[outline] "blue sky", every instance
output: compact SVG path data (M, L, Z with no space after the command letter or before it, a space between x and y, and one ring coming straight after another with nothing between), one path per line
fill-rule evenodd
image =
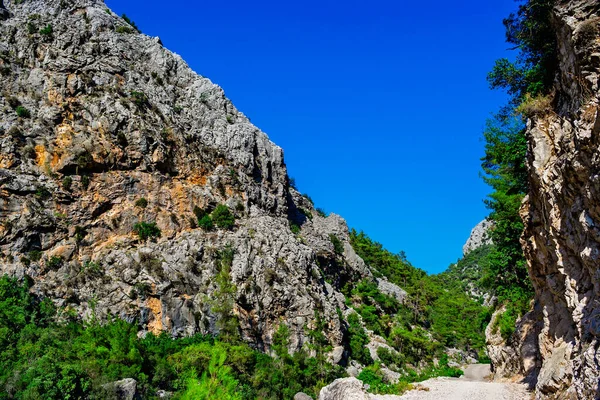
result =
M480 179L480 159L483 154L482 132L486 119L504 103L504 94L490 91L485 78L495 59L508 55L501 19L517 6L513 0L447 2L434 0L426 2L380 0L362 1L245 1L209 2L137 0L107 0L108 6L118 14L126 13L148 35L159 36L166 47L181 55L195 71L221 86L235 105L284 150L286 163L300 190L310 195L318 206L345 217L350 227L362 230L393 252L405 251L411 263L432 273L440 272L458 259L472 227L489 214L482 201L490 190Z

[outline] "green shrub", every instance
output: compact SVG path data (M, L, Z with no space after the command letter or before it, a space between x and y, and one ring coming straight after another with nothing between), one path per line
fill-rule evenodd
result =
M36 33L37 33L38 30L36 25L32 22L30 20L27 24L27 29L29 34L32 35Z
M142 197L135 201L135 206L140 208L144 209L147 207L148 203L147 199Z
M552 111L552 97L548 95L549 96L540 95L533 97L527 93L520 105L516 108L516 112L528 118L531 118L537 116L542 116Z
M65 190L70 191L72 187L72 183L73 181L71 177L69 176L67 176L63 178L62 185Z
M43 187L39 187L36 191L35 196L43 200L47 199L51 197L51 193L50 192L47 188Z
M226 229L228 230L234 228L235 218L231 212L228 207L220 203L211 214L211 218L213 223L218 227L222 229Z
M82 271L87 275L99 275L102 271L102 267L99 263L92 261L87 261L83 264L82 269Z
M289 223L289 224L291 232L297 235L298 234L301 232L301 228L296 224L292 222Z
M40 29L39 33L45 36L52 36L53 32L53 28L51 24L49 24L44 28Z
M144 241L150 238L157 238L161 236L161 232L155 222L147 223L149 222L139 222L134 225L133 229L134 233L136 233L140 239Z
M366 346L370 342L365 332L356 313L351 313L347 319L349 327L348 326L349 345L352 358L360 362L365 365L369 365L374 363Z
M51 269L57 269L61 267L63 263L63 258L60 256L51 256L46 262L46 266Z
M144 108L149 106L149 100L147 96L143 92L137 91L132 91L131 94L131 101L139 108Z
M204 215L203 217L198 220L198 227L206 231L210 231L214 229L214 225L213 221L210 216L211 215Z
M85 175L81 176L81 184L84 190L87 190L90 184L90 179L88 175Z
M122 26L117 26L115 30L116 33L125 34L130 34L134 32L131 28L127 26L121 25Z
M26 108L22 106L17 106L15 110L18 117L25 118L30 118L31 114L29 110Z
M316 211L318 215L324 218L326 218L328 215L324 209L320 208L316 208Z
M388 366L394 365L398 367L403 367L404 363L401 353L392 352L388 348L384 347L377 347L377 355L384 364Z
M42 251L38 250L33 250L28 253L28 257L31 261L35 262L39 261L42 257Z
M121 18L135 30L135 31L140 32L141 32L139 28L137 26L126 14L122 14Z
M330 234L329 237L332 244L333 245L335 254L339 255L343 255L344 251L344 247L343 244L337 236L333 234Z

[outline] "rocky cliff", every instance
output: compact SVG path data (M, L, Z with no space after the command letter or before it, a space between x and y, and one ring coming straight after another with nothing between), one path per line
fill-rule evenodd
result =
M239 321L243 338L259 349L268 350L274 330L284 319L291 329L291 350L302 347L318 313L325 318L328 340L334 346L341 346L345 327L336 309L346 309L340 287L348 280L372 275L349 244L346 222L336 215L326 217L315 211L311 201L290 186L282 151L232 105L220 88L192 71L180 57L163 48L159 38L148 37L109 10L101 0L0 0L0 108L0 272L33 279L33 289L84 317L93 312L102 319L112 314L140 324L141 333L166 331L176 336L218 332L221 308L213 299L229 295L219 276L228 262L225 278L233 283L232 311ZM223 204L236 221L218 226L198 226L202 217L212 212Z
M555 82L555 92L551 109L541 109L528 121L530 192L522 209L525 230L522 240L536 294L536 302L541 311L538 315L541 324L538 347L540 367L537 383L537 398L568 398L587 399L600 398L600 240L600 157L599 75L600 71L600 3L592 0L557 1L554 11L554 22L558 36L560 66Z

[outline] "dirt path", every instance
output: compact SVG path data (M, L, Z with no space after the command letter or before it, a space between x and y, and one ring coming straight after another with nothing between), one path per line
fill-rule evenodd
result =
M373 396L373 400L484 400L528 400L532 398L531 393L526 390L525 386L520 384L487 382L484 378L490 374L489 365L479 364L468 366L465 370L465 375L460 378L438 378L427 380L416 385L418 389L410 391L401 396Z

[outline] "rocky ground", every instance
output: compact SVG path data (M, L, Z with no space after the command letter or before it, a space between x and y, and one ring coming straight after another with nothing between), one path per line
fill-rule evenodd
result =
M474 364L466 367L464 376L460 378L440 378L430 379L415 385L415 389L408 392L401 396L393 395L381 395L367 394L361 382L353 378L338 379L330 385L322 389L318 400L332 400L343 399L366 400L477 400L485 399L490 400L529 400L534 395L526 390L526 385L507 382L490 382L488 378L491 374L490 365L486 364Z

